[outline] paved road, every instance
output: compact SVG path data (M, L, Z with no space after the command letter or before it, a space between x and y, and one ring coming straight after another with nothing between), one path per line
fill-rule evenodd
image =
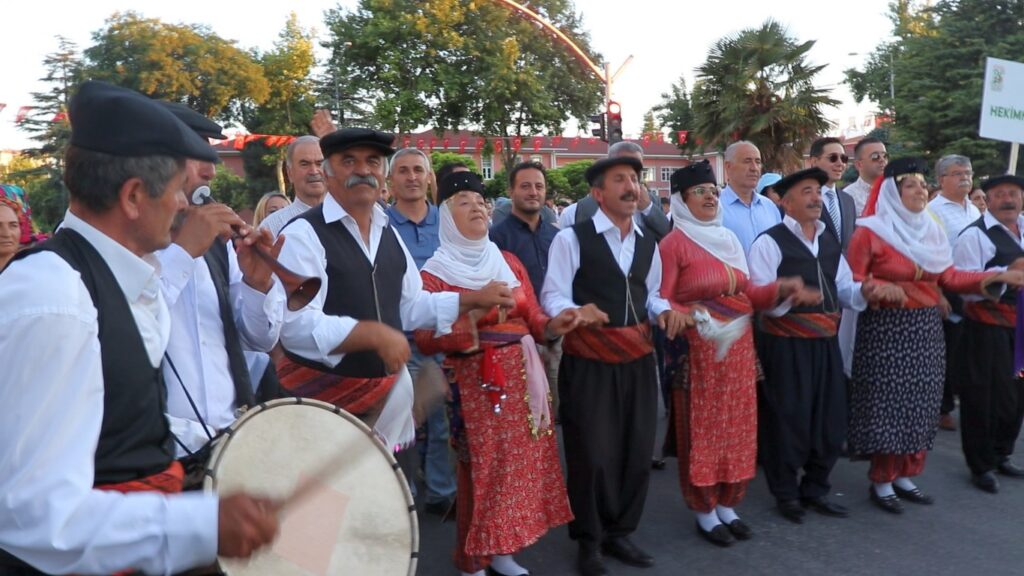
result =
M834 519L810 513L803 525L793 525L774 512L774 503L760 474L753 482L739 512L756 532L755 538L723 550L706 543L695 531L693 514L686 508L679 490L675 459L669 459L669 470L654 471L645 514L634 540L657 558L654 569L632 569L610 559L606 561L612 575L795 575L812 574L880 576L885 575L1024 575L1024 541L1021 521L1024 517L1024 480L1001 477L1002 490L997 496L984 493L971 486L960 448L959 432L941 431L918 485L937 499L934 506L916 506L906 502L907 511L900 517L882 512L868 500L867 462L840 461L833 473L833 498L852 509L848 519ZM575 575L576 546L569 540L565 526L548 534L516 558L536 576ZM454 522L442 524L436 515L420 514L420 576L457 575L450 554L454 540Z

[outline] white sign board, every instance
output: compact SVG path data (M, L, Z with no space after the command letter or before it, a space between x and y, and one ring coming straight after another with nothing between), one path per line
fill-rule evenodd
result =
M981 137L1010 142L1024 142L1024 63L987 57L979 133Z

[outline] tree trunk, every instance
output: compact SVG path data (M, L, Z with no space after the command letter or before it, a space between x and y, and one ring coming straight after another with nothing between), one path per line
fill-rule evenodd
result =
M284 158L279 155L277 159L276 166L276 172L278 184L278 190L284 194L286 190L286 187L283 168L284 162Z

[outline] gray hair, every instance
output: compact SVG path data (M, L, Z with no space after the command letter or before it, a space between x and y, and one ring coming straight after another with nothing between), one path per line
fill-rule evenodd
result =
M319 145L319 139L317 136L309 135L304 135L298 137L290 143L286 151L285 160L287 166L290 167L292 166L293 157L296 149L303 144L312 143Z
M759 151L756 145L749 141L744 140L740 140L732 143L725 150L723 156L724 161L732 162L734 159L737 151L740 147L744 145L748 145L753 147Z
M70 144L65 154L64 182L72 198L81 203L90 210L97 213L105 212L115 205L119 197L122 185L131 178L139 178L149 196L153 198L161 197L171 179L178 175L185 165L184 159L161 155L132 157L118 156L84 149Z
M946 171L953 166L961 166L970 169L972 168L971 161L968 157L954 154L950 154L942 157L937 161L935 171L935 177L940 178L945 175Z
M424 160L427 170L430 171L432 166L430 157L424 152L417 148L408 147L397 150L391 158L388 167L387 173L389 174L393 172L396 161L405 156L412 155L418 155Z
M628 154L638 154L643 158L644 151L642 147L634 142L625 141L621 141L609 146L608 153L608 158L614 158Z

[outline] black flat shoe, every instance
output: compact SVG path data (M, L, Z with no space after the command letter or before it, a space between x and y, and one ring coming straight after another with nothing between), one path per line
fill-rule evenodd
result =
M887 512L894 514L902 514L904 509L899 497L895 494L883 497L878 495L873 486L869 486L869 492L871 501L875 503L879 507Z
M748 540L752 538L753 532L751 528L744 522L740 519L737 519L725 525L730 533L738 540Z
M997 469L999 473L1005 476L1017 478L1024 478L1024 468L1017 466L1007 459L1000 463Z
M981 490L994 494L999 492L999 482L995 475L991 470L982 474L974 475L972 477L972 483Z
M905 490L894 484L893 487L896 494L901 500L905 500L917 504L926 505L930 505L934 503L934 498L924 493L917 487L916 487L911 490Z
M519 573L512 575L502 573L490 566L486 567L486 572L488 576L530 576L529 571Z
M608 572L604 565L603 560L596 546L597 545L580 545L578 554L577 567L581 576L606 576Z
M667 466L667 461L663 458L653 458L651 464L652 469L657 470L665 470Z
M723 524L716 525L711 531L705 531L697 521L696 526L698 533L708 541L713 544L720 547L729 547L736 541L727 527Z
M803 519L806 514L805 510L800 506L797 500L782 500L777 502L777 509L782 516L793 523L799 524L803 524Z
M844 506L830 501L825 497L809 497L807 498L801 498L801 503L803 507L811 509L820 514L828 516L844 518L849 516L849 510Z
M622 536L607 539L602 546L602 551L605 555L610 556L628 565L636 567L645 568L650 567L654 565L654 558L642 550L638 547L626 537Z

